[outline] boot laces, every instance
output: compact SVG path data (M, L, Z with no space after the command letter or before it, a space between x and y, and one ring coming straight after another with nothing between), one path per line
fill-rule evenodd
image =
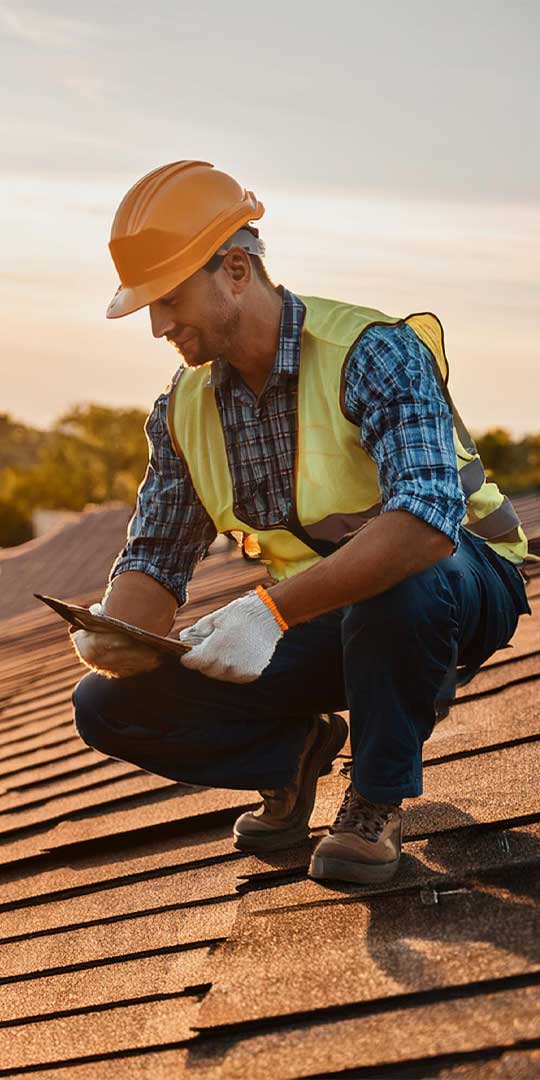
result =
M355 830L366 839L375 843L392 813L398 808L393 804L373 803L364 798L360 793L356 791L351 783L347 789L341 806L330 832L350 830Z

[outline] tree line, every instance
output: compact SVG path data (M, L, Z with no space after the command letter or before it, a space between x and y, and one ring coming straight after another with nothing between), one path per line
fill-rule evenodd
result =
M90 503L99 504L115 499L134 505L138 486L145 472L148 456L148 448L143 426L146 414L140 409L113 408L97 404L75 406L61 415L47 432L42 432L17 422L7 414L0 414L0 546L10 546L23 542L32 537L32 513L35 508L80 511Z
M147 464L148 446L143 427L146 413L138 408L114 408L98 404L74 405L59 417L48 431L41 431L17 421L6 413L0 415L0 547L13 546L32 538L32 512L36 508L81 511L87 505L119 500L133 506ZM509 495L540 493L540 434L514 439L504 428L493 428L477 437L476 442L488 476L495 479L503 491Z

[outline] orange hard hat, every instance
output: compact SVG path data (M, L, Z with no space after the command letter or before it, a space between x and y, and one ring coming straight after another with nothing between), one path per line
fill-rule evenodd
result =
M133 312L162 297L203 266L236 231L249 222L261 218L265 208L250 191L246 191L235 179L206 162L185 160L159 167L143 177L129 190L118 207L112 226L109 246L121 283L106 312L107 318L117 318Z

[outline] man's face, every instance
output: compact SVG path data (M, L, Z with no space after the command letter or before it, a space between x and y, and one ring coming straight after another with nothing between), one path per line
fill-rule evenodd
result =
M155 337L165 337L182 356L188 365L196 367L216 359L229 349L241 315L229 287L229 277L223 265L214 273L201 269L163 297L149 305L152 330Z

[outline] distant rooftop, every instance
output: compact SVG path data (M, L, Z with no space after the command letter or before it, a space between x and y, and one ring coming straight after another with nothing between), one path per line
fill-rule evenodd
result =
M92 591L103 593L111 565L125 541L127 525L133 510L120 502L87 509L70 521L60 522L51 530L23 544L0 550L0 619L35 609L42 605L33 598L34 591L64 598Z

